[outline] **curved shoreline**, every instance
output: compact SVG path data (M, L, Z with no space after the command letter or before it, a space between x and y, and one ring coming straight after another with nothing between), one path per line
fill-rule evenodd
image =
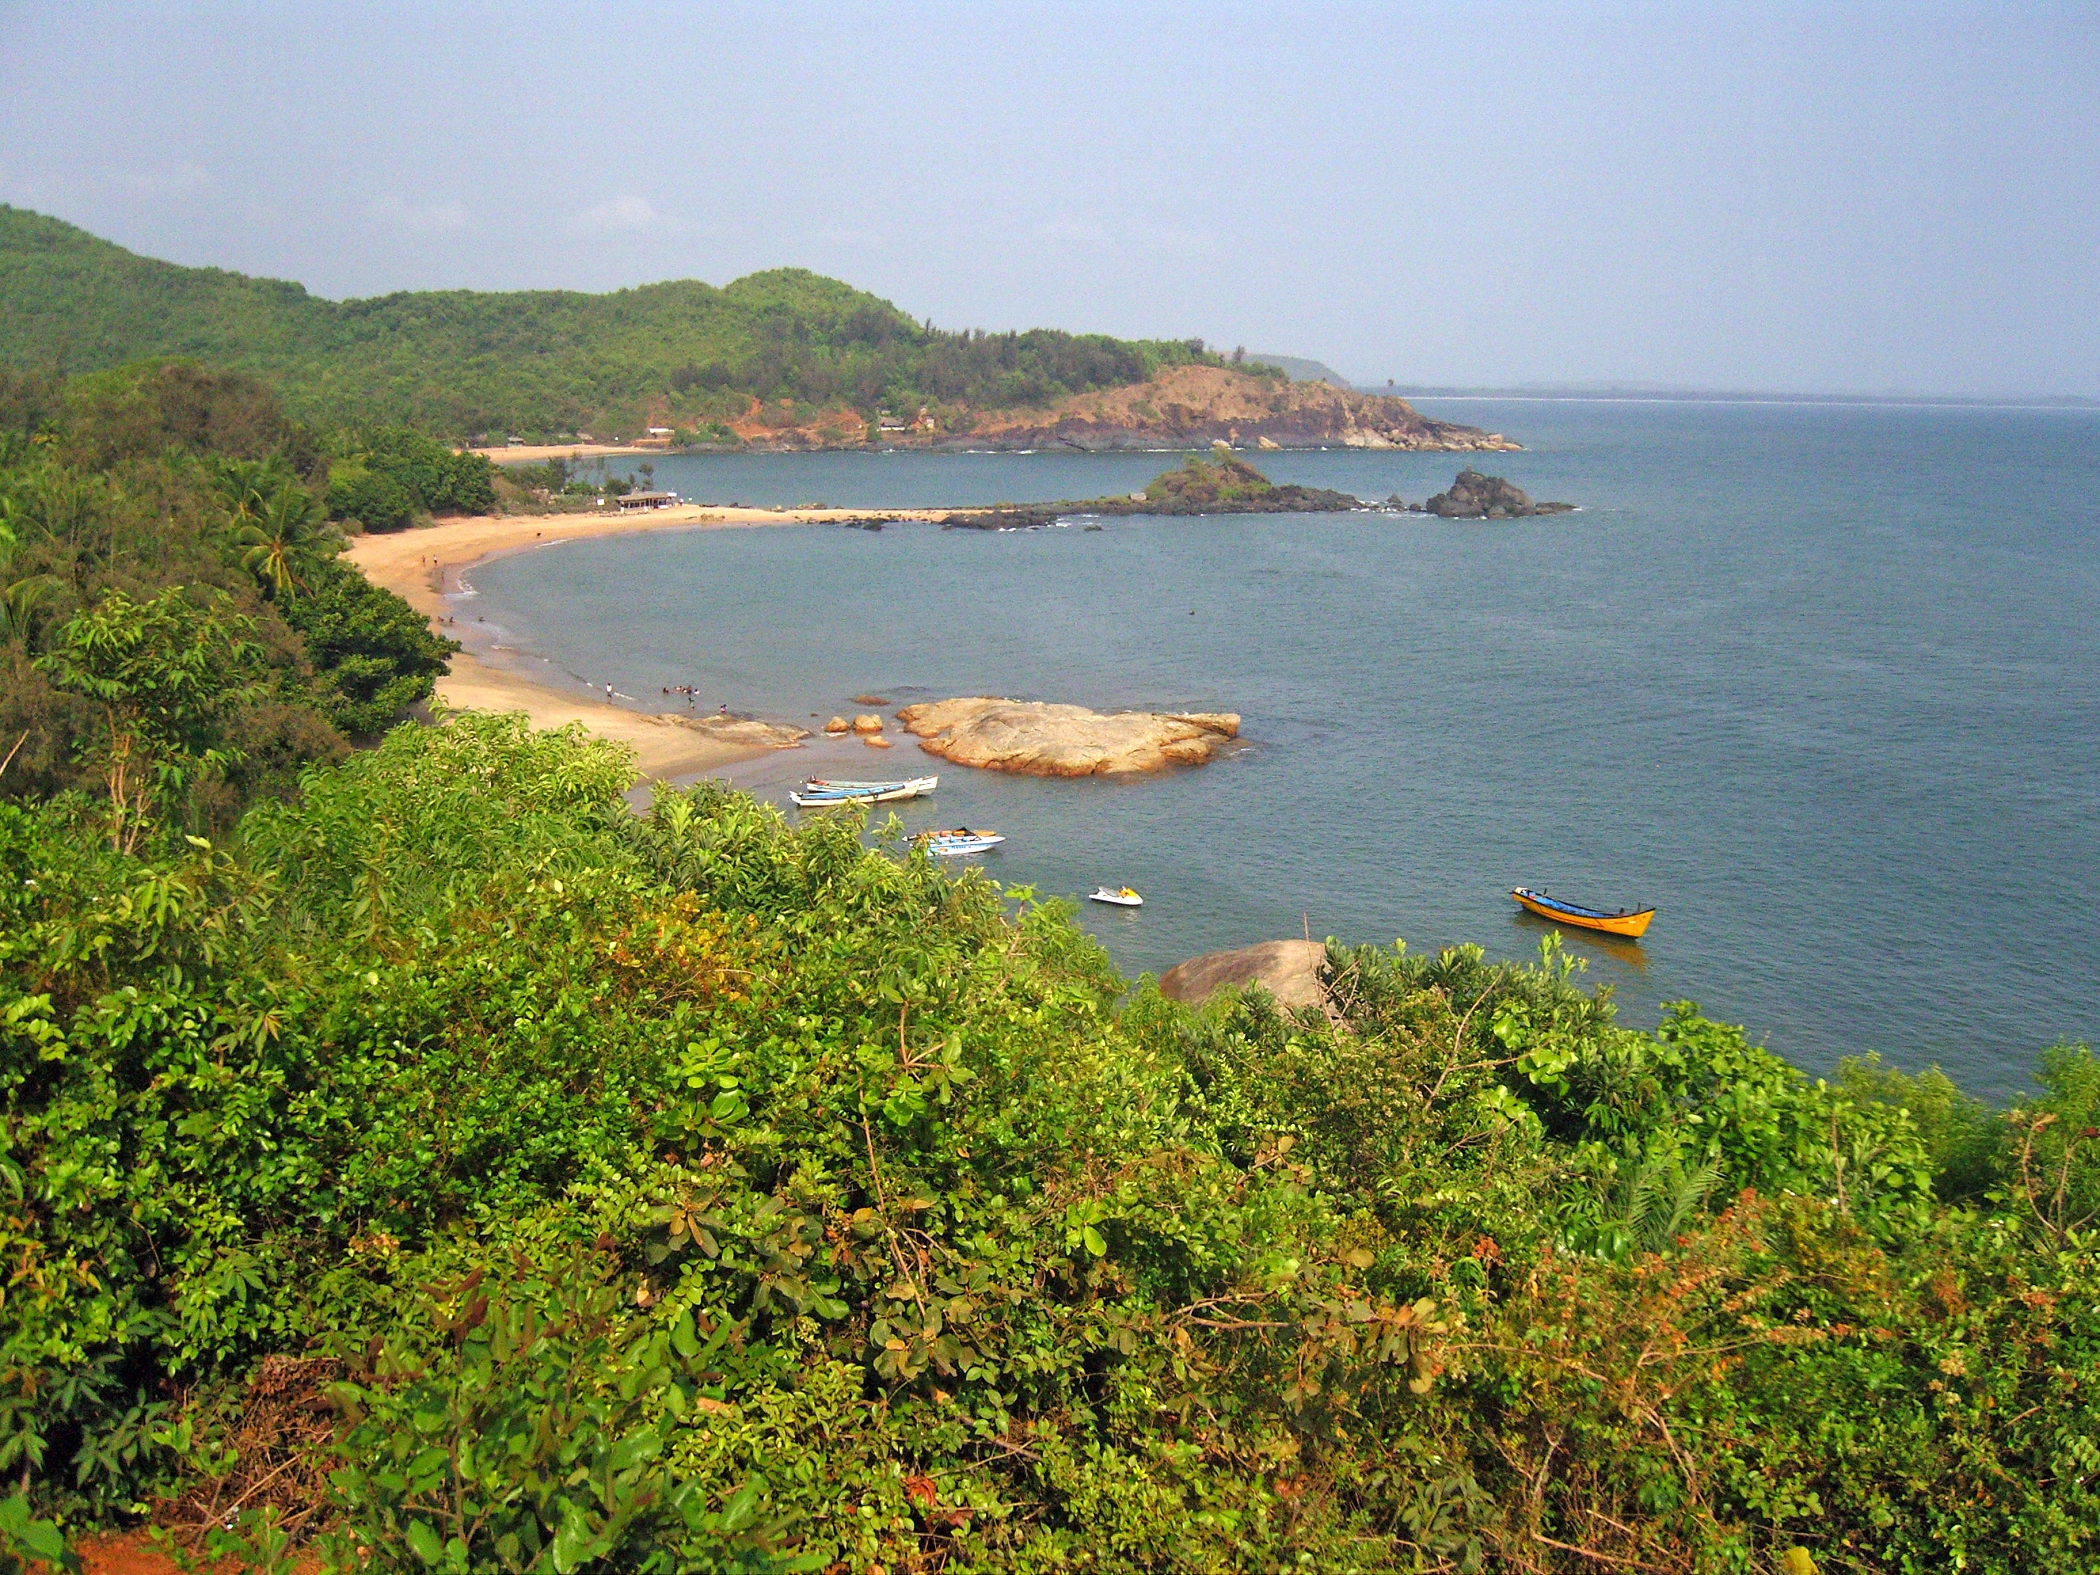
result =
M447 634L445 597L459 589L462 574L479 563L562 542L647 532L815 524L851 518L925 519L948 511L730 508L687 504L639 515L601 513L535 516L478 516L449 519L424 528L352 538L344 553L371 581L403 597L441 634ZM593 736L629 744L643 777L687 777L772 751L711 739L669 719L550 687L463 650L452 658L450 672L436 683L436 697L450 708L525 712L537 729L581 723Z

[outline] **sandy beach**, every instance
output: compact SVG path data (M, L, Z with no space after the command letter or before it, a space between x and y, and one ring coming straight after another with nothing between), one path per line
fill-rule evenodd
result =
M443 627L446 594L457 589L462 571L491 557L565 541L650 531L808 524L868 516L868 512L838 509L781 510L684 505L645 513L470 517L447 520L422 529L353 538L345 554L370 580L399 594L443 632L457 636L461 631ZM452 708L525 712L538 728L581 722L593 735L630 744L645 777L673 778L702 773L770 751L707 737L673 720L549 688L462 651L453 658L450 673L436 683L436 696ZM883 511L883 518L924 518L924 511Z
M572 443L549 445L508 445L477 448L469 451L498 464L537 463L553 458L580 459L627 455L661 455L670 452L669 444L608 444Z

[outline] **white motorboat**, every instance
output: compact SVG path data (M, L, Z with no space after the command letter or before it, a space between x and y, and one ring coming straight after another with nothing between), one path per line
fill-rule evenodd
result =
M920 833L913 840L922 843L934 857L955 857L985 852L1007 840L1002 835L990 831L956 828L954 829Z
M1104 887L1097 889L1091 896L1090 900L1106 904L1130 908L1142 907L1144 900L1137 891L1126 886L1114 890Z

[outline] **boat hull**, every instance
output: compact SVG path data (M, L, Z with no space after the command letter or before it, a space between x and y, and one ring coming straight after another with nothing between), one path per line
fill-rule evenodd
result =
M988 851L1005 841L1003 835L977 838L929 839L924 845L932 856L943 858L968 856Z
M882 785L870 784L855 788L826 787L790 793L791 802L800 808L817 808L853 804L872 804L894 802L912 799L932 793L937 785L938 777L929 777Z
M1090 895L1090 900L1108 905L1130 908L1137 908L1143 906L1142 896L1126 896L1104 890L1100 890Z
M1645 933L1656 911L1652 908L1622 914L1605 914L1562 905L1537 893L1519 888L1511 892L1512 899L1528 911L1544 919L1627 938L1639 938Z
M922 778L865 780L830 779L808 778L803 785L803 791L813 793L829 793L858 794L890 791L901 787L916 786L930 793L938 784L938 775L930 775Z

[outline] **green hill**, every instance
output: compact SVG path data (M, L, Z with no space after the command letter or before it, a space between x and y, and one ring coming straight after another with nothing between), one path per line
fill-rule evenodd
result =
M605 293L425 291L338 302L311 295L299 284L147 259L46 215L0 206L0 363L78 373L151 357L179 356L260 374L278 383L292 412L321 422L401 421L455 437L502 432L551 437L586 430L633 431L647 420L699 430L745 417L753 400L856 412L867 421L883 412L1041 405L1069 394L1141 382L1160 366L1212 359L1197 341L1129 341L1043 329L999 335L945 332L915 321L887 301L801 269L770 269L719 288L691 279Z

